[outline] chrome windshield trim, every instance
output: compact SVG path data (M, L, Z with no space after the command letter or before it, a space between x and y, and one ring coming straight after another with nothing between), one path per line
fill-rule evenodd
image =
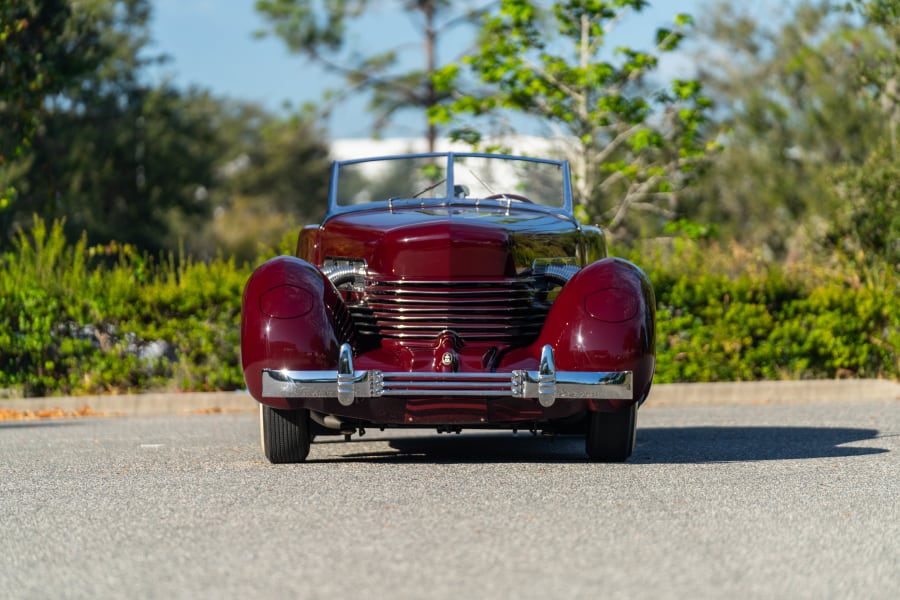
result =
M539 370L518 370L502 373L466 373L384 372L377 370L353 370L350 347L346 344L341 347L339 370L330 371L262 370L262 393L264 397L299 398L337 398L342 405L349 406L360 399L378 398L383 396L406 397L445 397L450 396L535 398L543 408L550 407L559 399L633 399L632 372L586 372L556 371L551 346L543 346Z
M561 171L560 182L562 186L562 205L540 204L526 204L520 207L525 210L548 212L565 216L574 220L570 168L568 161L511 154L501 154L470 152L420 152L413 153L366 157L333 162L331 167L327 221L333 216L344 213L383 207L391 211L407 206L411 207L464 205L472 206L477 209L485 207L508 209L511 204L510 200L493 200L480 197L460 198L452 195L456 179L456 162L462 162L468 159L478 159L541 164L559 167ZM428 158L445 159L447 197L439 198L401 198L393 197L356 204L340 204L338 200L339 174L341 169L348 166L370 163L374 164L391 161L408 161Z

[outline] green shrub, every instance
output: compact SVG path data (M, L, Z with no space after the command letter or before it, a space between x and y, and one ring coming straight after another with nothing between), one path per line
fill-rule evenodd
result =
M127 245L88 247L84 239L70 245L64 238L62 223L47 224L36 218L30 230L17 235L13 251L0 256L0 396L74 395L137 392L158 389L191 391L236 389L244 387L239 360L240 297L252 268L221 258L206 263L175 256L152 258ZM900 307L897 272L890 265L858 273L845 267L830 270L808 264L789 267L770 264L737 247L722 248L713 243L679 238L650 245L627 256L648 271L657 297L657 383L851 377L899 377ZM296 236L291 234L267 255L292 251Z
M884 269L877 281L854 272L827 271L807 265L788 267L770 265L735 247L725 250L714 244L678 239L665 246L650 247L630 257L644 267L654 285L657 301L657 383L858 377L899 377L897 346L900 341L900 303L897 299L898 279L894 270Z
M13 250L0 258L0 388L7 395L36 395L116 393L134 392L162 388L184 390L235 389L244 386L239 365L240 294L250 270L223 259L202 263L183 258L156 261L128 246L87 247L84 239L73 245L67 244L59 221L48 228L44 222L36 218L30 231L18 235Z

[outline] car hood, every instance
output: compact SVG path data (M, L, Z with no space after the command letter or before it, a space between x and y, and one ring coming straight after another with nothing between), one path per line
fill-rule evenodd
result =
M440 207L393 208L363 210L332 216L319 229L317 256L319 263L329 258L365 259L370 273L390 278L439 280L446 279L512 277L530 269L535 259L571 258L577 256L580 237L578 225L570 217L545 211L502 207L471 207L451 206Z

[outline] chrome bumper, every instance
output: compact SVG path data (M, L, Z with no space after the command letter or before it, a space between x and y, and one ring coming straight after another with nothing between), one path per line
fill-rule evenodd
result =
M418 397L439 396L508 397L537 399L541 406L550 407L559 399L633 399L632 372L584 372L556 371L551 346L543 346L539 370L516 370L505 373L450 373L384 372L377 370L354 370L352 362L352 349L345 343L340 350L337 371L262 370L262 393L264 397L299 398L337 398L341 405L350 406L359 398L377 398L383 396L413 396Z

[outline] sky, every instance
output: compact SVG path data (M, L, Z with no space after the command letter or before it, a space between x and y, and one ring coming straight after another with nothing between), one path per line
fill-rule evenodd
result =
M325 90L339 87L342 80L324 72L298 55L291 55L280 40L272 37L259 39L252 34L265 25L254 9L255 0L153 0L152 52L168 55L171 59L166 65L153 71L152 76L155 80L170 79L180 88L195 86L209 90L216 95L258 102L273 111L282 110L286 102L296 107L306 102L318 102ZM371 7L352 32L355 46L367 49L385 49L399 46L407 48L410 62L421 58L421 52L416 53L417 28L410 18L395 9L400 3L395 0L371 0ZM616 28L616 35L621 37L623 43L647 48L657 28L671 23L675 14L683 12L694 15L705 4L705 0L658 0L642 12L629 15ZM365 98L340 105L325 127L331 138L350 138L369 137L371 133L371 117L367 115ZM419 122L421 116L408 115L395 127L385 133L386 138L419 135L423 128ZM690 68L686 56L671 58L661 69L677 75ZM460 39L457 46L465 46L468 40Z

